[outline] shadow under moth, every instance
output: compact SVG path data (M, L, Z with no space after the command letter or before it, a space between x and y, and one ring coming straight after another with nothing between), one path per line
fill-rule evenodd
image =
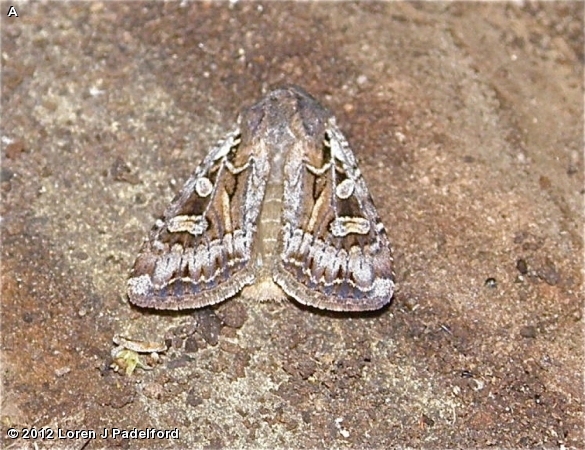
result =
M300 87L286 86L270 92L257 103L241 111L235 127L207 155L152 229L135 262L127 285L130 302L141 307L176 310L203 307L221 302L239 293L245 298L263 300L281 300L289 296L300 303L322 309L338 311L361 311L378 309L390 302L394 289L393 258L388 239L356 162L355 157L332 114Z

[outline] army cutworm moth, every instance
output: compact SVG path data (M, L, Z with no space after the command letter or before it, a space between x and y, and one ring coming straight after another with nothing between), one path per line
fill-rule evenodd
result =
M128 281L129 300L138 306L162 309L198 308L218 303L241 292L243 297L266 300L290 297L303 304L334 311L358 311L379 309L390 301L394 290L393 260L390 245L352 151L331 113L299 87L287 86L270 92L256 104L242 111L233 130L211 150L152 229L137 258Z

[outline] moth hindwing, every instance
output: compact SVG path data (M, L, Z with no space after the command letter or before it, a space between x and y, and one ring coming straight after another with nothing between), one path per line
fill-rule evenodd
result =
M323 309L342 311L375 310L390 302L394 289L393 260L389 242L357 164L353 153L331 114L301 88L288 86L270 92L257 103L241 112L234 130L212 149L152 229L137 258L128 281L129 301L139 306L163 309L197 308L218 303L242 291L243 296L264 300L291 297L303 304Z

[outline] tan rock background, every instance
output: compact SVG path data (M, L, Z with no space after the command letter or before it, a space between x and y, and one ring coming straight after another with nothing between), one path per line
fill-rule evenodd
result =
M386 448L393 445L438 448L522 447L583 448L583 110L583 3L301 3L1 2L2 85L1 187L2 197L2 446L15 448L192 447ZM294 304L248 304L236 298L215 309L182 314L152 313L131 308L125 300L125 280L137 250L151 225L209 148L232 125L238 110L280 83L300 84L333 111L351 143L394 247L399 290L391 307L372 315L323 314ZM6 432L34 426L67 429L139 428L179 429L180 440L11 440ZM168 338L171 346L152 371L136 370L130 378L109 370L113 334L122 332L153 341ZM6 17L9 5L15 6L20 17Z

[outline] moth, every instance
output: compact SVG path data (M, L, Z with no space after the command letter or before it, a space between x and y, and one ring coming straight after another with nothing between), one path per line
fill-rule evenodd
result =
M246 299L280 300L290 297L302 304L326 310L343 311L376 310L390 302L394 291L393 259L390 244L353 154L333 115L304 90L295 86L286 86L270 92L257 103L242 110L232 131L209 152L168 207L162 218L156 221L135 262L127 284L129 300L137 306L173 310L198 308L219 303L239 293Z

